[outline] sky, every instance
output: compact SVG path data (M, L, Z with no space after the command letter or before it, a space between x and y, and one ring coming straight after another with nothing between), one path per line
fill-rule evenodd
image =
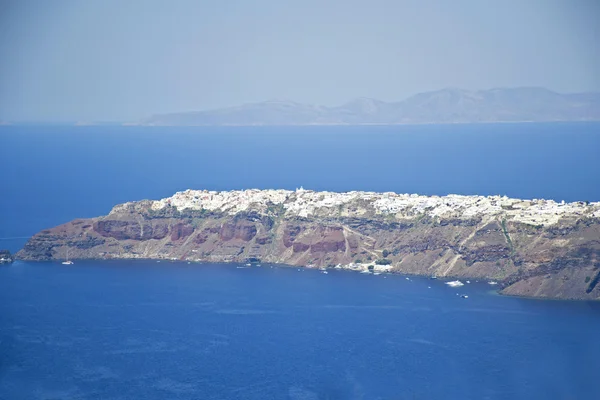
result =
M600 91L600 0L367 0L81 0L0 0L0 121L136 121L153 114L218 108L273 99L334 106L358 97L371 97L386 101L398 101L420 92L452 87L474 90L500 87L539 86L562 92Z

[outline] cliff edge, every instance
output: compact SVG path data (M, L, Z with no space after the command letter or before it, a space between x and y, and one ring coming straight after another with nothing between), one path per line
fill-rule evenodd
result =
M161 259L220 262L268 262L311 267L339 267L360 270L370 269L438 277L486 279L498 281L503 294L566 299L600 300L600 203L559 203L547 200L523 200L497 196L424 196L404 194L363 192L333 193L299 189L295 191L277 190L251 190L218 192L188 190L158 201L146 200L116 205L107 216L76 220L41 232L32 237L15 257L25 260L62 260L69 254L70 259Z

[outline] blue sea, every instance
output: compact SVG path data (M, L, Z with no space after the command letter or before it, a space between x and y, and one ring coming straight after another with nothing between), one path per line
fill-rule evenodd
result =
M0 268L0 399L426 399L576 399L597 397L597 373L600 369L600 303L546 301L498 296L486 282L474 282L457 290L435 280L391 275L375 276L335 270L326 275L314 271L270 265L248 268L231 265L173 263L149 261L85 261L70 267L55 263L24 263ZM251 127L206 128L15 126L0 127L0 191L0 247L16 251L37 231L77 218L106 214L116 203L147 198L158 199L186 189L303 188L335 191L366 190L439 195L454 193L600 202L600 123L555 123L551 124L503 124L348 127Z

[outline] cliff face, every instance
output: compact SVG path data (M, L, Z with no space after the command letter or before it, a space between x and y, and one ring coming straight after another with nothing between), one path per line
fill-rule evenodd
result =
M140 258L224 262L262 261L302 266L327 267L337 266L361 270L369 268L429 276L490 279L498 281L504 294L554 298L600 299L600 203L556 203L552 201L510 199L505 197L455 196L434 197L362 192L338 193L305 191L261 190L224 192L185 191L163 200L133 202L115 206L108 216L71 222L36 234L16 256L26 260L48 260L65 259L68 250L71 259L102 258Z

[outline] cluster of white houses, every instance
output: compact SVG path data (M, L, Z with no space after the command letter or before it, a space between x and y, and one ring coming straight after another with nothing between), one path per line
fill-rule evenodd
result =
M424 214L434 217L467 219L479 216L497 216L530 224L541 225L551 225L557 223L562 217L587 217L600 218L600 203L590 203L578 202L568 203L549 200L524 200L509 198L505 196L468 196L458 195L436 196L424 196L413 194L362 192L355 191L343 193L310 191L300 188L295 191L283 190L261 190L257 189L229 191L188 190L176 193L171 197L152 202L152 209L159 210L167 206L173 206L180 210L188 209L220 211L232 214L248 210L266 211L270 206L279 205L285 209L286 214L307 217L328 209L343 210L344 214L350 216L360 216L370 212L392 215L399 219L410 218Z

